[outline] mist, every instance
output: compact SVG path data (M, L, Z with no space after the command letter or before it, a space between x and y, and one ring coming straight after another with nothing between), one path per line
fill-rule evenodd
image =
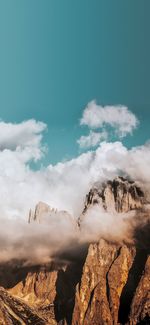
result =
M19 124L2 123L2 131L5 130L5 135L1 139L0 148L0 197L1 201L0 208L0 221L1 225L0 244L1 253L0 258L0 263L15 259L21 260L30 264L47 263L51 262L52 258L67 248L83 245L92 241L96 241L101 237L112 241L132 243L136 240L136 229L142 229L143 225L147 224L149 212L143 212L138 219L136 210L127 214L107 213L99 207L95 207L90 209L83 221L80 230L77 226L77 221L84 208L85 197L95 182L101 183L120 175L134 180L143 189L146 195L148 201L150 197L150 143L129 149L125 147L121 141L100 143L97 148L80 154L73 159L66 161L60 162L55 165L50 164L35 170L31 167L31 162L41 161L42 157L46 154L46 146L43 142L43 132L46 128L45 124L34 120L30 120ZM39 224L35 222L28 224L28 216L30 208L34 208L39 201L45 202L53 208L57 208L60 211L66 210L71 217L69 218L64 218L64 214L60 212L54 216L47 216L44 222Z
M121 245L124 244L130 245L137 244L149 249L149 239L150 211L149 207L145 206L142 211L138 211L134 210L127 213L108 213L101 207L99 205L90 207L82 217L79 228L75 219L69 215L63 215L65 213L57 212L53 215L42 216L42 220L40 223L36 221L29 223L23 219L13 218L15 219L5 219L1 218L1 227L0 246L1 250L0 259L0 263L5 263L11 260L15 260L22 261L22 265L37 265L50 263L55 260L59 260L61 255L66 254L66 260L67 258L67 251L69 252L68 259L69 260L72 251L72 255L76 253L86 244L93 242L97 242L101 238Z

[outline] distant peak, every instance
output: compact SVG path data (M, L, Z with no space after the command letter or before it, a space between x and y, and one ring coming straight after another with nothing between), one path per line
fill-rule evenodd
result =
M36 221L40 223L44 220L50 217L52 217L58 215L62 215L71 218L73 217L66 211L64 210L59 210L55 208L52 207L46 203L41 201L39 201L36 205L34 210L30 209L29 212L28 222L31 223L32 221Z

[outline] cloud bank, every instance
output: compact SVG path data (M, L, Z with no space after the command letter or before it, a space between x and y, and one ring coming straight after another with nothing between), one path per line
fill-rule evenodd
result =
M122 175L127 176L135 180L146 189L149 196L150 172L150 143L141 146L128 149L119 141L113 142L101 142L97 149L93 151L88 151L69 161L62 162L35 170L31 168L30 162L40 160L45 152L45 147L42 142L44 132L46 128L46 123L31 120L16 124L0 122L0 196L1 200L0 209L0 215L2 228L0 241L1 251L1 259L13 257L19 257L32 259L34 254L35 261L39 256L43 262L49 259L51 253L50 246L54 253L56 248L67 244L74 239L75 234L71 224L60 218L52 219L48 227L44 225L31 225L27 224L28 213L30 208L34 208L37 202L42 201L60 210L67 210L73 217L75 221L78 218L84 206L85 197L94 182L98 181L102 182L113 178L118 175ZM137 118L125 107L109 107L104 111L92 101L84 112L81 120L81 124L86 124L90 127L96 128L102 126L107 123L116 128L116 132L122 135L129 133L137 126ZM87 146L94 145L100 141L101 135L97 132L91 131L88 139L83 137L80 145ZM101 223L99 219L100 226L95 229L103 229L103 235L109 224ZM107 216L111 226L114 222L114 217ZM94 220L98 217L96 213L92 211ZM93 119L93 104L95 114ZM95 133L99 135L95 140ZM107 111L107 122L105 115ZM112 112L115 114L115 121ZM124 222L120 227L124 227ZM62 228L64 232L62 236Z
M11 217L16 216L25 217L28 213L29 208L33 208L38 201L43 201L47 203L52 207L56 207L60 210L66 210L77 217L83 206L85 196L94 182L98 180L103 181L114 177L119 174L123 174L148 185L150 180L150 172L149 168L150 158L150 144L148 143L142 146L133 148L129 150L120 142L102 142L95 151L88 151L69 161L57 163L56 165L49 165L38 170L33 170L30 166L30 161L41 158L43 154L42 134L46 127L44 123L33 121L28 121L20 124L14 127L19 130L30 125L29 130L23 131L23 138L22 145L20 145L22 130L19 138L10 134L9 124L7 129L5 122L5 131L8 130L8 134L5 134L5 144L7 138L7 148L0 151L0 199L1 197L0 214L3 216L7 216ZM31 128L34 124L35 128ZM4 144L4 140L0 142Z

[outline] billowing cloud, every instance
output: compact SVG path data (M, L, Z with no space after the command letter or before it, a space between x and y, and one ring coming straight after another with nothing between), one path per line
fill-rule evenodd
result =
M0 194L1 200L0 211L1 215L5 215L11 217L16 216L26 217L30 208L33 208L38 201L43 201L60 210L66 210L75 216L78 216L83 207L85 196L94 182L98 181L104 181L112 178L119 174L127 175L136 180L148 185L150 181L150 172L149 168L150 158L150 145L148 144L128 150L121 142L108 143L102 142L100 146L94 151L88 151L69 161L57 163L56 165L50 165L39 170L32 170L29 166L29 162L32 156L26 152L6 150L0 153Z
M98 105L95 101L91 101L83 111L83 115L80 121L81 126L82 125L86 125L90 128L96 129L105 127L106 126L110 126L115 129L116 134L121 137L125 137L128 133L131 134L133 130L137 127L138 123L138 120L136 116L125 106L120 105L114 106L104 106Z
M73 222L66 217L61 212L49 216L48 220L43 220L41 223L35 222L30 223L30 224L21 218L14 218L10 219L1 217L1 225L0 246L1 252L0 259L0 263L9 261L13 259L21 260L27 263L32 264L47 263L52 260L52 256L65 247L65 245L72 243L78 237Z
M81 136L80 139L77 140L77 142L81 148L88 148L97 146L101 141L106 140L108 135L106 131L100 132L98 132L90 131L89 135L85 136Z
M149 192L150 176L150 143L146 143L145 145L128 149L120 142L102 142L96 150L84 153L73 159L64 162L60 162L55 165L49 165L38 170L33 170L29 164L32 159L38 159L43 155L42 134L46 127L44 123L34 121L24 122L27 127L23 133L21 131L17 136L10 132L9 126L5 125L5 135L1 141L0 162L0 196L1 202L0 206L1 230L0 247L3 260L6 258L6 249L8 258L18 256L23 258L28 257L32 260L33 254L36 261L40 255L43 262L48 259L50 252L49 247L51 246L53 253L61 246L70 243L70 240L74 239L73 234L72 225L67 223L60 215L60 219L52 220L49 225L31 225L27 224L28 215L29 209L34 207L38 201L43 201L47 203L52 207L58 208L58 210L67 210L73 217L75 221L80 214L84 206L85 197L94 182L101 182L113 178L117 175L129 176L135 180ZM100 219L97 227L94 225L92 229L93 235L95 230L102 228L104 234L109 222L112 226L114 221L113 216L106 215L108 222L101 224ZM125 224L120 222L120 229L127 229ZM94 211L93 217L97 220L97 212ZM19 131L22 127L22 122L21 125L17 125ZM31 125L35 125L35 129L30 129ZM0 134L3 132L0 124ZM62 237L62 228L64 232Z
M28 156L30 153L35 160L40 158L42 152L41 147L42 133L46 128L46 123L36 121L33 119L19 123L6 123L2 121L0 121L0 151L7 150L13 151L17 151L18 153L24 151L28 152Z

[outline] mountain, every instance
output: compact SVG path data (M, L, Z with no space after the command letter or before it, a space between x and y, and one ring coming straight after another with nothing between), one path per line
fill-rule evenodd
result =
M64 211L60 210L60 211L51 207L47 204L43 202L39 202L35 207L35 209L34 210L30 209L29 213L28 222L30 223L34 221L38 222L39 223L47 222L51 222L52 218L60 218L60 217L64 219L64 218L69 220L69 222L74 223L73 218L67 211L63 210Z
M101 239L99 243L90 245L84 266L80 283L78 285L76 291L75 304L72 324L96 325L107 324L150 324L150 258L147 251L124 245L120 247L109 243ZM148 323L143 321L148 318Z
M85 213L88 208L92 205L96 205L97 204L103 206L104 209L108 211L124 212L124 213L129 211L130 210L142 208L145 202L145 199L144 194L140 187L134 182L126 179L122 177L116 177L113 181L109 181L101 185L102 184L96 183L93 187L88 194L86 198L85 207L83 213Z
M83 211L77 222L78 226L78 232L82 234L82 228L89 212L93 207L100 207L104 212L113 213L116 218L129 212L134 212L136 220L144 220L142 226L135 227L134 242L119 242L100 237L98 241L89 243L84 242L78 244L73 248L67 246L66 251L62 252L58 258L48 265L28 266L19 266L16 262L1 266L0 271L0 284L5 287L0 289L0 324L18 324L83 325L118 325L116 324L129 325L150 324L150 249L149 240L150 226L149 209L144 192L135 182L120 177L116 177L113 181L109 181L104 184L96 183L87 194ZM52 209L44 203L41 202L36 206L35 211L29 213L29 222L44 222L43 220L57 217L57 211ZM73 219L67 212L63 212L66 218ZM115 224L116 228L118 224L117 218ZM61 211L59 217L63 216Z
M0 324L5 325L24 325L35 324L44 325L45 323L44 319L39 315L37 311L36 311L21 300L16 298L15 297L10 295L7 291L2 288L0 288ZM47 323L47 325L48 325L53 324L51 323Z
M121 244L102 239L97 243L90 244L82 273L81 282L77 285L72 325L83 325L120 324L150 324L150 267L149 246L143 247L141 240L144 241L146 236L150 234L150 224L146 222L146 230L143 234L143 229L137 229L138 236L135 234L138 238L135 245L127 244ZM145 218L144 207L147 202L144 193L136 183L120 177L116 177L113 181L109 181L103 184L95 184L86 197L84 210L78 221L79 227L82 229L89 210L95 207L101 207L105 212L117 213L126 213L133 211L139 216ZM117 226L117 218L116 220L116 228Z

